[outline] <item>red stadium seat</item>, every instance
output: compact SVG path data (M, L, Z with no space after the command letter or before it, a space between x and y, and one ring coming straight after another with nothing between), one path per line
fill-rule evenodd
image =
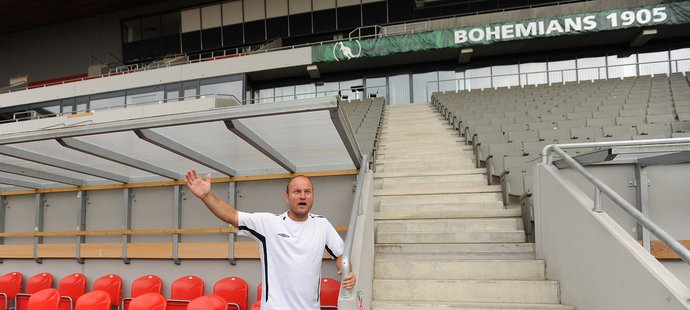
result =
M101 290L95 290L82 295L76 302L75 310L111 310L111 298L109 293L105 291Z
M158 293L152 293L145 293L134 298L129 305L129 310L167 310L167 303L165 297Z
M51 288L47 288L33 294L29 297L27 306L27 310L58 310L60 302L60 293L58 290Z
M217 295L213 294L211 295L204 295L196 298L189 303L187 307L188 310L223 310L227 309L227 303L225 299Z
M340 282L334 279L328 278L321 278L320 295L320 301L321 309L337 309L338 302L339 292L341 286Z
M109 274L99 278L94 282L93 287L94 292L98 290L107 292L110 298L111 306L115 306L119 307L121 303L122 283L122 279L117 275L113 274Z
M237 277L228 277L220 280L214 285L213 294L217 295L225 299L228 304L227 309L230 310L246 310L248 302L248 285L246 281Z
M22 285L22 274L18 272L10 272L0 277L0 299L2 299L0 304L2 310L8 309L10 305L10 300L14 300L16 294L20 293Z
M162 294L162 281L159 276L153 275L146 275L136 279L132 282L131 289L130 293L131 297L123 298L121 303L124 310L127 310L132 299L144 294L149 293L155 293Z
M60 280L58 289L61 295L60 308L62 310L70 310L74 309L75 301L80 297L86 292L86 279L84 275L80 273L75 273L64 277Z
M178 309L185 310L190 301L198 297L203 296L204 292L204 283L202 279L196 276L190 275L179 278L172 283L170 297L168 300L168 309L174 310Z
M26 310L28 305L28 300L31 295L40 291L48 288L52 288L53 282L53 277L50 273L44 272L45 273L40 273L33 276L28 279L25 288L24 293L20 293L15 296L15 310Z

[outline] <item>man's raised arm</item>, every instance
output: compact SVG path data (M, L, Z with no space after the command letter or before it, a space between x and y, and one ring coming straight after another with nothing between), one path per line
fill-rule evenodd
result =
M194 169L186 172L185 177L185 182L192 193L201 200L214 215L220 219L238 228L238 211L232 206L224 201L221 200L211 192L211 175L210 173L206 175L206 179L202 179Z

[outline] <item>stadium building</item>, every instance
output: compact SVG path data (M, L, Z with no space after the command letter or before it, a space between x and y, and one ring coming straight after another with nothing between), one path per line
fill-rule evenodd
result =
M324 251L319 298L323 309L690 309L690 236L687 182L690 166L690 1L628 0L606 1L491 0L387 0L75 1L5 1L0 10L0 180L0 292L6 308L30 309L33 303L58 297L61 309L127 309L151 292L160 294L168 309L205 309L203 295L218 294L230 309L257 309L266 290L260 260L263 248L215 217L184 185L185 172L193 168L213 179L212 192L241 211L283 213L287 207L283 195L288 180L299 173L311 177L315 187L314 213L326 217L345 240L342 268L352 268L359 280L353 290L338 289L340 278L331 255ZM106 308L95 308L100 297Z

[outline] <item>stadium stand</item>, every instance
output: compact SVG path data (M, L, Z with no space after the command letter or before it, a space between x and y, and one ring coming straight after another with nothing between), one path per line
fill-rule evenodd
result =
M645 76L593 81L501 89L490 89L470 91L434 93L432 99L434 105L474 145L478 167L486 166L490 176L489 185L501 180L504 185L507 197L521 197L532 189L523 187L523 178L532 173L528 167L539 159L538 148L550 143L572 143L598 141L669 138L675 133L685 132L688 123L682 120L677 112L687 106L687 99L690 94L690 85L686 76L682 72L669 75ZM513 107L521 115L531 115L540 121L531 123L526 119L503 118L501 112L478 113L482 111L501 109L507 105ZM574 156L596 151L592 148L567 150ZM506 130L502 133L490 122L498 117ZM608 112L616 112L615 121ZM577 108L593 110L575 112ZM607 112L605 117L599 118L602 112ZM510 97L504 95L510 90Z

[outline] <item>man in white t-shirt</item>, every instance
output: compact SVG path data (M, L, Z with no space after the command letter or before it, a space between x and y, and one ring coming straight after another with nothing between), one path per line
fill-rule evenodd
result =
M314 190L311 181L305 176L296 176L289 181L286 189L285 198L290 210L282 214L240 212L227 203L217 198L210 190L210 173L203 180L194 169L186 173L186 183L194 195L201 199L211 212L220 219L238 228L240 235L253 237L259 244L263 271L262 300L262 309L290 309L297 310L320 309L319 298L319 290L321 275L321 265L324 250L336 259L336 267L341 275L340 264L344 246L342 239L332 225L324 217L310 213L313 204ZM342 286L347 289L352 289L357 281L355 275L351 272L342 280Z

